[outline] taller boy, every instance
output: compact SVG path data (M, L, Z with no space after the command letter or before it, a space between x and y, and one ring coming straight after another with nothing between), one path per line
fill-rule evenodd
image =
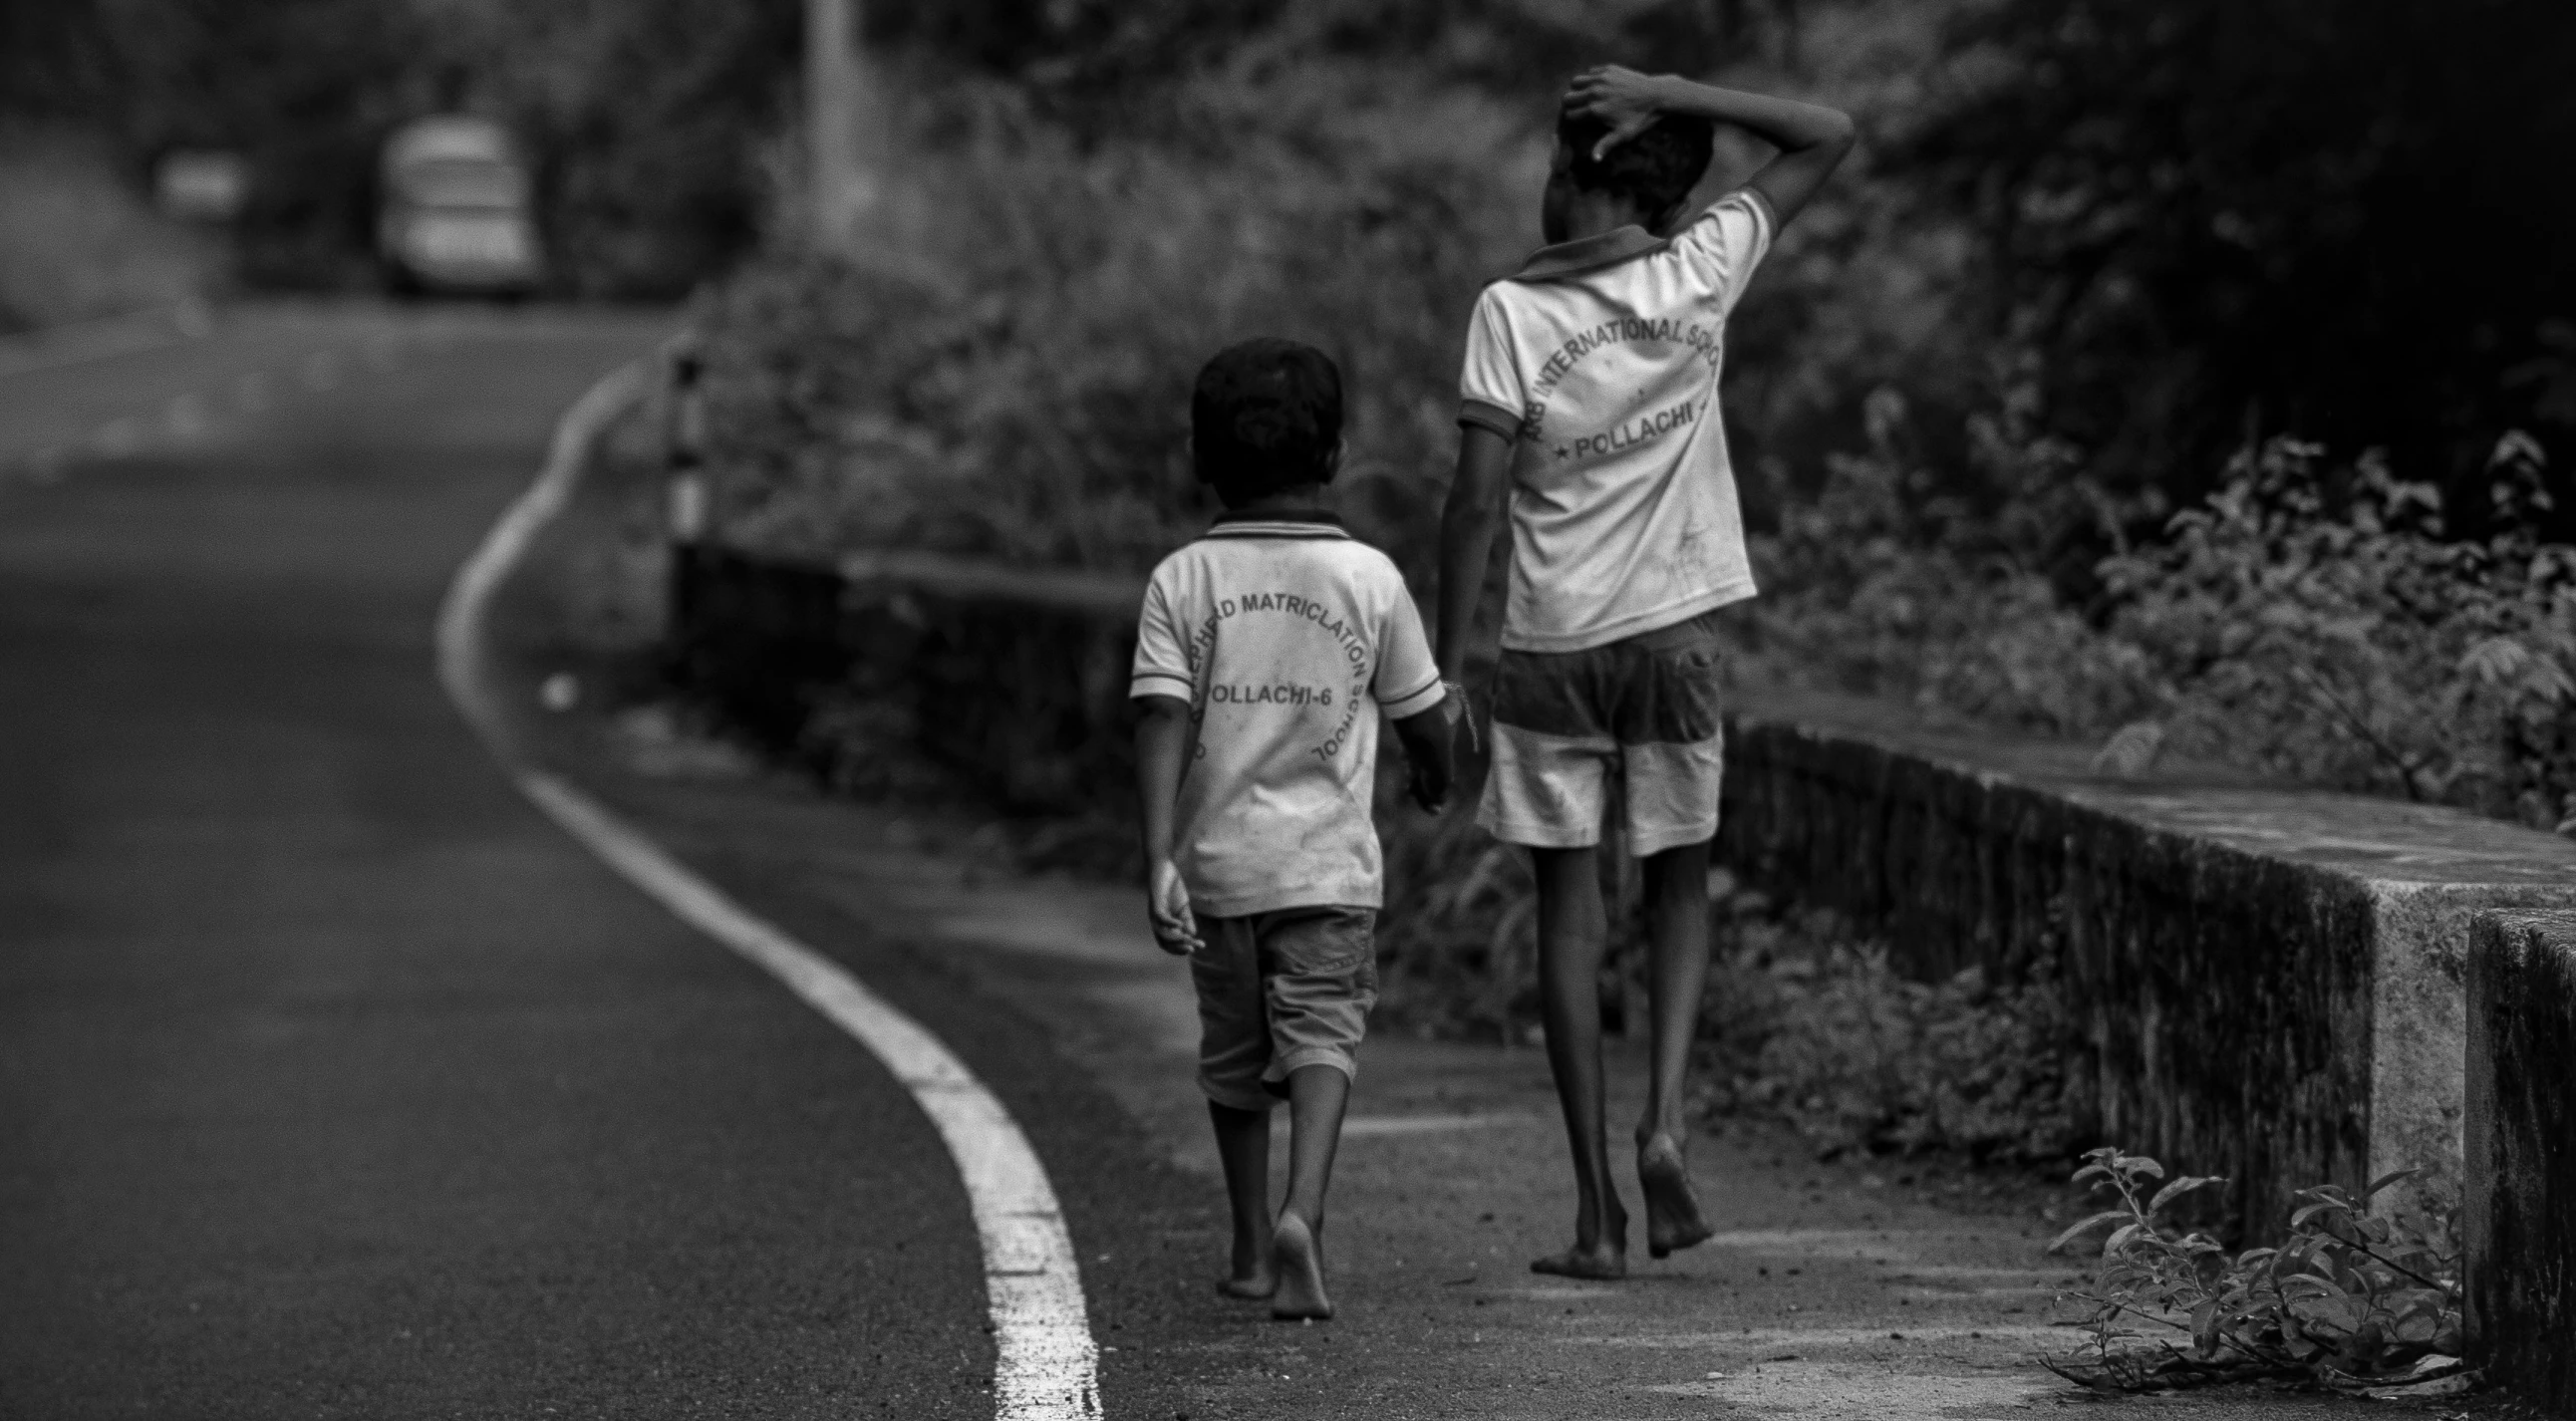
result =
M1513 550L1493 695L1493 763L1478 817L1500 839L1530 847L1538 887L1540 972L1548 1051L1573 1156L1579 1202L1574 1247L1531 1264L1536 1272L1609 1279L1625 1274L1626 1216L1609 1178L1600 1054L1598 972L1607 934L1595 855L1615 773L1630 847L1641 859L1651 945L1652 1078L1636 1137L1650 1252L1658 1258L1709 1236L1683 1160L1683 1079L1706 973L1708 848L1717 828L1722 757L1715 609L1755 594L1718 405L1725 321L1781 226L1799 213L1852 146L1852 121L1834 110L1605 66L1578 77L1565 98L1540 215L1547 246L1482 294L1473 314L1462 377L1462 449L1443 518L1437 658L1444 680L1459 682L1507 489ZM1780 150L1747 184L1685 221L1684 206L1707 166L1715 122L1734 123Z

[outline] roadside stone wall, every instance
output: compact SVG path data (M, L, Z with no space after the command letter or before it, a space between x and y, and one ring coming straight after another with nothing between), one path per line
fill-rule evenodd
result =
M1140 581L1006 571L904 554L853 555L834 567L792 566L717 548L695 548L677 560L667 669L671 682L782 757L825 767L832 708L864 702L888 712L904 740L1005 808L1028 813L1086 813L1122 809L1134 795L1126 691Z
M1751 696L1732 718L1722 854L1757 878L1841 909L1880 932L1911 974L1935 978L1975 964L2004 979L2053 979L2086 1036L2071 1073L2105 1140L2157 1156L2174 1169L2229 1177L2229 1217L2249 1239L2278 1236L2294 1189L2322 1181L2357 1187L2377 1174L2419 1165L2429 1172L2392 1203L2449 1207L2460 1200L2468 953L2474 917L2485 908L2576 906L2576 842L2438 807L2274 787L2236 775L2185 766L2135 781L2096 775L2081 749L1930 728L1888 707L1829 699Z
M2477 918L2468 959L2467 1114L2465 1227L2468 1327L2474 1362L2545 1410L2576 1416L2576 910L2542 914L2496 913Z

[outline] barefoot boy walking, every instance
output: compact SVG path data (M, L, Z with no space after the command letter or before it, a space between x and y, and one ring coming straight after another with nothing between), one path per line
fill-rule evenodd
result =
M1195 468L1227 508L1207 533L1158 565L1144 598L1130 695L1142 704L1137 743L1152 929L1165 950L1190 955L1203 1031L1199 1084L1209 1100L1233 1216L1232 1265L1219 1290L1238 1299L1268 1298L1278 1319L1331 1318L1324 1265L1325 1196L1366 1015L1377 994L1372 928L1381 897L1381 857L1371 811L1380 709L1392 718L1410 760L1415 799L1436 814L1450 785L1451 714L1414 605L1393 562L1345 533L1322 499L1340 458L1341 389L1333 362L1309 347L1267 338L1227 348L1201 370L1191 404ZM1269 1110L1285 1095L1293 1121L1289 1195L1274 1224L1268 1209Z
M1478 817L1501 840L1530 847L1538 890L1540 975L1548 1052L1572 1151L1579 1201L1573 1248L1533 1262L1534 1271L1593 1278L1624 1276L1627 1219L1610 1179L1604 1121L1597 978L1607 931L1595 859L1612 775L1619 777L1628 845L1641 860L1650 935L1652 1086L1636 1140L1653 1257L1708 1237L1684 1162L1683 1078L1706 973L1708 847L1717 827L1722 759L1715 611L1754 594L1718 404L1725 320L1781 226L1801 210L1852 145L1851 121L1833 110L1606 66L1578 77L1565 99L1541 211L1546 247L1483 293L1474 311L1462 376L1462 446L1442 525L1438 666L1451 682L1462 676L1489 555L1508 491L1513 546L1493 701L1493 761ZM1682 208L1708 163L1714 123L1737 124L1780 150L1747 184L1685 221Z

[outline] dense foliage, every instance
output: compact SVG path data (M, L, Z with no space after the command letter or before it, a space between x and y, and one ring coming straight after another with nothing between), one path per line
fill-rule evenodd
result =
M1344 507L1378 543L1417 559L1427 546L1453 441L1455 329L1480 283L1517 250L1537 182L1518 117L1466 91L1392 112L1357 103L1376 73L1307 70L1293 84L1220 74L1170 96L1191 129L1229 134L1224 162L1161 143L1122 140L1083 148L1009 88L960 80L900 114L907 140L941 152L935 175L902 185L862 264L808 254L781 257L706 295L701 305L714 439L724 467L720 513L732 538L803 552L861 543L922 546L1047 562L1143 569L1202 524L1214 506L1191 481L1182 440L1190 379L1208 353L1256 332L1308 339L1344 367L1349 451L1337 490Z
M2005 722L2059 735L2111 739L2104 767L2135 775L2167 752L2302 782L2453 803L2546 829L2576 832L2576 768L2568 742L2576 717L2576 548L2544 541L2538 530L2552 511L2535 442L2515 434L2498 443L2473 513L2485 537L2455 537L2437 487L2397 477L2377 452L2338 466L2313 445L2278 439L2232 460L2219 487L2143 544L2120 542L2124 506L2044 449L2008 462L2028 484L1995 517L1971 516L1908 477L1892 430L1880 428L1870 454L1832 458L1824 494L1756 543L1769 590L1752 622L1747 673L1765 681L1904 698L1931 714ZM2091 603L2066 598L2014 521L2097 519L2116 549L2093 568Z
M2563 81L2564 56L2576 50L2576 12L2552 0L2473 0L2436 6L2404 0L2156 0L2006 0L1965 8L1952 28L1950 92L1904 128L1888 158L1944 208L1969 213L1985 254L1983 338L2026 351L2052 429L2090 451L2095 472L2116 486L2158 485L2191 496L2228 451L2283 433L2349 451L2385 446L2394 465L2465 504L2496 438L2541 417L2534 361L2564 366L2544 327L2576 309L2576 262L2559 236L2576 223L2576 191L2534 178L2576 139L2576 97Z

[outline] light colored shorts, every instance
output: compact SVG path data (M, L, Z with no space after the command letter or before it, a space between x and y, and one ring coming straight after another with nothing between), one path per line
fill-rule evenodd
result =
M1502 841L1533 847L1578 848L1599 843L1615 774L1630 851L1642 856L1711 839L1718 828L1724 755L1719 679L1721 646L1715 612L1599 647L1565 653L1503 652L1497 668L1493 717L1493 760L1478 813L1479 822Z
M1202 1027L1199 1084L1211 1101L1238 1109L1266 1111L1287 1094L1288 1075L1301 1067L1322 1064L1356 1077L1356 1052L1378 989L1373 941L1374 909L1328 905L1290 908L1236 917L1197 916L1203 947L1190 956Z

